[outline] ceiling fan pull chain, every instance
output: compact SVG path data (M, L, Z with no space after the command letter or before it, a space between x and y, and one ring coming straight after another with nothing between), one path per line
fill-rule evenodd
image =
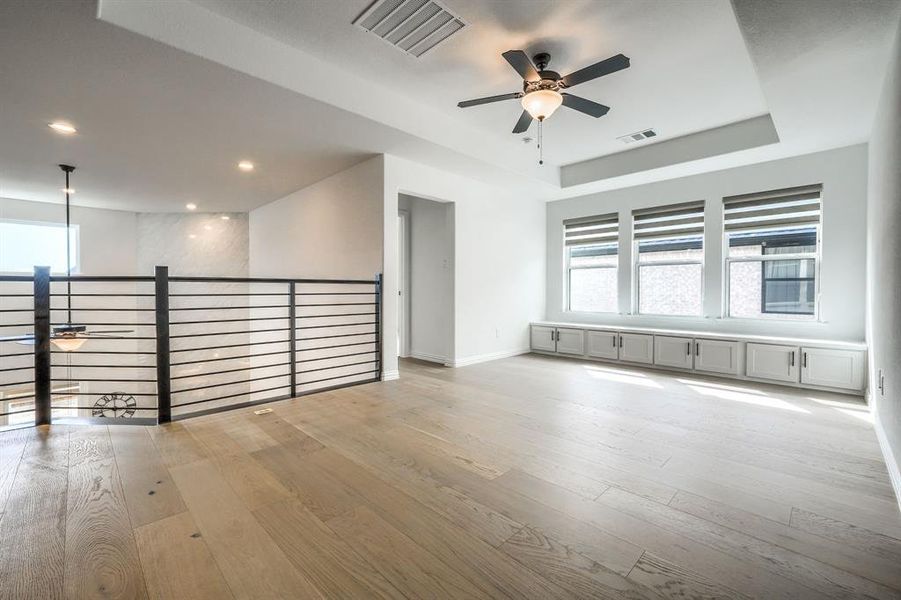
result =
M539 161L539 165L543 165L543 118L538 123L538 139Z

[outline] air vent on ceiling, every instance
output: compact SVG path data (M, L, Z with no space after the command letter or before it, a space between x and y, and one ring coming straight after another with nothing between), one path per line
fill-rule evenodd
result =
M648 129L626 135L616 138L624 143L628 144L644 140L648 138L654 137L658 134L652 129Z
M433 0L376 0L366 11L355 20L354 24L374 34L403 51L416 57L420 57L443 42L466 26L464 21Z

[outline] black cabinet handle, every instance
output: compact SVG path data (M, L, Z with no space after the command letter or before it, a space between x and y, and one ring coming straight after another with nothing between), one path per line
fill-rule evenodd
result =
M790 355L790 366L795 366L795 351L792 351Z
M699 342L696 342L695 345L695 353L697 357L700 357L700 349Z
M687 342L687 356L691 356L691 341Z
M555 341L555 331L553 330L552 329L550 333L551 339L551 341Z
M618 347L617 346L617 336L615 333L613 337L612 335L612 343L614 348Z
M803 354L803 368L807 369L808 364L807 358L807 354L806 350Z

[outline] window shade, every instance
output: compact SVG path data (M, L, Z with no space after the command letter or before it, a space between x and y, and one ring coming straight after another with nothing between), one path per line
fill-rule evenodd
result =
M813 185L724 198L724 227L727 232L745 231L771 227L788 227L815 226L820 223L822 185Z
M600 244L618 243L618 214L614 213L606 215L595 216L564 220L564 238L567 247Z
M658 207L633 211L633 221L634 239L639 240L664 239L676 237L682 237L703 235L704 229L704 201L698 201Z

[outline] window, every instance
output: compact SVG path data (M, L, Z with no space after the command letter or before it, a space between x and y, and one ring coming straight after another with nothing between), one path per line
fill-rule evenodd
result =
M703 258L704 202L700 201L633 211L633 227L634 231L637 308L638 314L661 315L701 316L702 311L703 283Z
M618 214L611 214L564 221L564 239L566 251L567 277L567 307L569 311L586 312L618 312L617 277L618 249Z
M726 278L728 285L728 316L742 318L811 319L816 318L817 280L819 257L819 235L821 208L821 186L802 187L724 198L724 221L726 252Z
M66 273L66 230L65 225L50 223L19 221L0 221L0 273L33 273L35 266L50 266L52 273ZM78 226L71 226L70 247L71 263L73 272L77 272L78 242Z

